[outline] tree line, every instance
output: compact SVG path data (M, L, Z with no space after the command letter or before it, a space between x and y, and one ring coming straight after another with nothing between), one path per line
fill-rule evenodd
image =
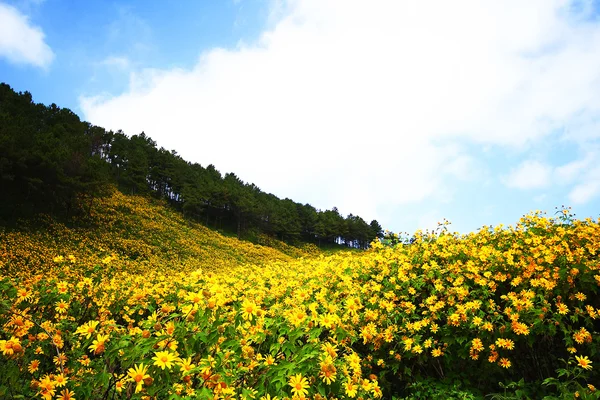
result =
M129 137L122 131L113 132L83 121L69 109L34 103L29 92L17 93L8 84L0 83L0 220L5 222L44 211L55 216L68 217L83 210L82 205L106 194L109 185L116 185L122 192L130 194L149 195L166 200L186 217L202 223L209 227L235 233L241 238L251 238L263 233L291 243L302 241L320 244L345 244L351 247L366 248L373 239L383 236L381 225L375 220L368 223L359 216L351 214L344 218L335 207L330 210L319 210L309 204L298 203L288 198L281 199L272 194L264 192L254 184L244 182L234 173L221 174L213 165L204 166L186 161L174 151L168 151L143 133Z

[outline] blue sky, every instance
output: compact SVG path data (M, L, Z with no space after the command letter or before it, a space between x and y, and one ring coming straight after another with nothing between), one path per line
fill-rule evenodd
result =
M411 232L432 227L444 217L452 222L451 229L466 233L485 225L514 224L523 213L542 209L552 214L555 206L571 205L578 217L598 218L600 211L600 33L599 2L591 0L507 0L502 2L454 1L229 0L217 1L126 1L0 0L0 79L20 91L31 91L36 101L71 108L84 119L108 129L123 129L128 135L144 131L162 146L178 151L186 160L215 165L222 172L231 172L271 193L325 209L337 206L343 214L354 213L368 220L377 219L389 230Z

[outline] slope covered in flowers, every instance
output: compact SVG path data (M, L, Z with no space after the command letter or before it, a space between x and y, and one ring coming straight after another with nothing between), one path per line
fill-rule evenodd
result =
M18 394L50 399L177 398L388 398L394 397L433 398L436 394L425 387L450 383L458 398L472 398L500 390L499 381L534 398L574 398L597 398L599 354L600 223L572 220L567 215L555 221L537 214L524 217L515 227L487 229L461 237L443 230L434 234L416 234L414 244L387 246L376 242L368 252L286 259L278 258L258 264L234 262L227 268L197 267L188 262L178 270L174 264L167 270L152 262L129 260L126 269L119 258L94 262L65 257L12 274L1 281L0 350L0 393L9 397Z
M0 230L0 272L5 275L19 274L23 271L45 271L56 256L69 257L92 268L96 264L101 265L104 260L119 260L119 268L127 270L148 269L168 271L173 268L179 271L200 268L212 270L250 263L261 264L267 261L285 260L317 253L317 249L308 245L302 250L271 239L262 246L224 236L199 224L184 220L179 213L169 208L162 202L138 196L129 196L114 190L111 196L95 200L91 205L83 204L88 209L83 215L74 219L68 226L47 216L41 216L34 220L25 222L19 229Z

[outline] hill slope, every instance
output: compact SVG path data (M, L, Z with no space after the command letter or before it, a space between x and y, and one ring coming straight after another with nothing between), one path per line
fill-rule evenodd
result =
M0 231L0 275L14 275L26 270L39 272L54 264L53 259L58 256L66 258L70 255L77 260L84 260L91 265L100 263L109 256L113 259L119 259L119 265L126 270L136 269L141 265L165 272L176 266L177 272L200 268L215 271L225 267L248 264L261 264L267 261L288 261L293 258L319 253L318 249L311 245L305 245L303 250L266 237L262 241L270 246L257 245L222 235L201 225L184 219L181 214L166 206L164 202L138 196L127 196L115 190L111 196L98 200L91 206L88 215L71 220L73 228L44 215L24 223L19 229Z
M549 219L537 214L524 217L515 227L487 229L463 236L443 231L430 234L416 233L412 245L387 246L376 242L369 251L294 259L280 252L204 233L168 217L169 212L142 199L117 196L102 210L114 209L112 214L93 215L91 220L104 225L98 232L120 232L80 242L91 249L110 244L111 237L123 241L113 245L122 258L97 265L87 259L51 261L42 274L23 263L31 272L0 282L0 398L155 399L244 399L305 398L319 400L338 398L480 399L507 386L511 392L494 398L598 399L600 352L600 221L576 221L566 212L558 219ZM37 243L77 239L57 228L56 239L47 234L37 241L22 234L14 245L23 248L21 258ZM214 272L205 269L223 266L212 253L225 257L231 265ZM192 254L202 254L207 247L212 251L197 261L205 266L196 270ZM259 266L241 264L246 260L269 260ZM181 257L181 261L168 261L164 255Z

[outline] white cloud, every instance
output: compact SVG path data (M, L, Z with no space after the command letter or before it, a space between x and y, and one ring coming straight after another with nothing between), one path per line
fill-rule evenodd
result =
M54 53L44 40L45 36L40 28L31 24L27 16L23 15L15 8L6 4L0 3L0 57L3 57L16 64L28 64L43 68L48 67L54 58Z
M576 186L569 194L569 199L575 204L584 204L588 202L592 199L596 197L600 194L600 179L598 180L582 183Z
M216 166L222 171L233 171L267 191L325 208L338 206L343 213L353 212L367 219L379 217L381 208L432 199L446 201L455 180L489 176L485 170L472 171L477 165L466 145L496 149L500 146L522 150L562 128L567 140L587 141L598 137L591 128L600 115L600 27L570 12L567 0L509 0L501 2L459 1L394 1L289 0L273 2L272 25L257 42L231 49L204 50L193 69L143 70L131 74L129 89L114 97L82 97L80 103L86 119L101 126L133 134L144 131L161 145L176 150L186 159ZM515 187L538 187L549 182L549 167L532 163L512 172Z
M579 170L578 170L575 187L570 192L568 198L575 204L585 204L600 196L600 152L596 152L593 156L584 158L584 161L590 161Z
M586 204L600 195L600 166L600 151L598 146L592 145L587 146L583 156L576 160L563 165L556 168L554 176L559 184L572 186L568 194L569 201L575 204Z
M507 186L522 189L542 188L550 185L552 173L552 168L549 166L537 161L528 160L520 164L517 168L513 169L505 179L504 182Z

